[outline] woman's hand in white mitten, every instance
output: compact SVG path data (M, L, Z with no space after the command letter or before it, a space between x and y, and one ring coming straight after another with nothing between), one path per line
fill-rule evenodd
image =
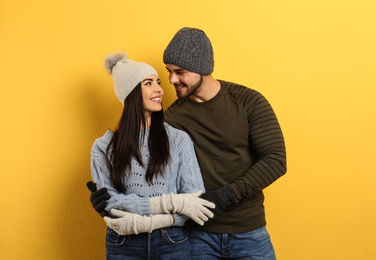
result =
M151 233L153 230L171 226L174 222L172 214L160 214L147 216L143 216L136 214L114 209L112 209L111 212L113 215L119 217L115 219L107 217L103 217L105 221L110 228L114 230L120 235L129 235L142 233L147 232Z
M202 225L210 218L214 216L213 212L209 209L215 209L215 204L206 200L199 198L202 192L203 191L198 191L194 193L176 194L171 193L161 195L163 196L150 198L150 207L152 215L156 214L177 213L187 216L193 220L200 225Z

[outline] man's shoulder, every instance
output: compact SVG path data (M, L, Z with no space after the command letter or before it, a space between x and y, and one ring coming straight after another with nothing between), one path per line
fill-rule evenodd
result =
M218 80L221 82L221 86L225 89L225 94L231 95L234 96L240 93L246 93L248 94L255 93L259 92L254 89L241 84L236 83L222 80Z
M252 88L244 86L244 85L227 81L222 80L218 80L221 82L221 85L224 89L224 95L228 96L242 104L246 104L253 100L256 100L263 96L262 95L262 94L256 90Z
M185 99L179 99L181 98L177 99L168 107L168 110L174 109L180 106L185 103Z
M174 101L166 110L164 114L166 119L167 119L168 124L169 123L171 122L168 122L168 118L171 116L174 111L180 109L178 108L182 107L185 102L185 100L183 99L178 99Z

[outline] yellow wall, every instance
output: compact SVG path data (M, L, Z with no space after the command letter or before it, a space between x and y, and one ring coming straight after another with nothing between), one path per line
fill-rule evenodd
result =
M158 69L166 94L164 106L168 106L175 98L174 90L169 84L162 60L163 50L176 31L185 25L204 29L212 41L215 53L215 77L247 85L260 91L268 98L277 113L285 135L288 153L288 174L266 190L267 222L278 257L282 260L337 259L375 259L376 223L376 160L375 155L376 137L376 3L370 0L316 1L289 0L197 1L92 1L2 0L0 4L1 157L0 206L0 259L104 259L105 250L104 243L105 224L91 208L85 183L91 179L89 161L92 142L108 129L115 127L122 108L113 92L111 77L104 71L102 58L108 53L125 50L131 58L149 63Z

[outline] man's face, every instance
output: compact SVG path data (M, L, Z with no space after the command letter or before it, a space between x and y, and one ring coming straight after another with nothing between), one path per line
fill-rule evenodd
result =
M186 98L196 93L196 92L200 87L202 83L203 79L203 76L197 73L182 69L183 68L170 64L166 64L166 68L169 74L169 79L170 83L174 85L178 98Z

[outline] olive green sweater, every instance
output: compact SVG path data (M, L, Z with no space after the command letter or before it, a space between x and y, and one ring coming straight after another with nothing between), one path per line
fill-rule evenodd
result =
M209 223L200 228L205 231L217 233L242 233L257 229L265 225L264 196L262 190L272 183L286 172L286 156L284 140L278 121L270 104L259 92L240 85L219 80L221 84L221 89L215 97L208 101L200 103L195 102L188 98L176 100L165 112L165 119L171 125L188 133L194 144L206 190L215 190L225 185L229 184L235 192L240 202L229 206L225 212Z

